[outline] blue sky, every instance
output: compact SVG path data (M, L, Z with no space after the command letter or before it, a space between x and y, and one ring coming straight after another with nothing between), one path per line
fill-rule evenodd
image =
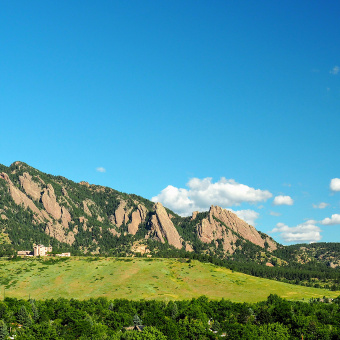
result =
M338 16L340 3L334 2L289 1L281 2L257 1L39 1L1 2L0 9L0 162L6 166L19 159L45 172L64 176L78 182L82 180L161 201L181 214L188 214L192 209L205 210L213 203L235 211L255 224L257 228L285 244L304 241L340 241L340 184L332 179L340 178L339 136L340 116L340 53Z

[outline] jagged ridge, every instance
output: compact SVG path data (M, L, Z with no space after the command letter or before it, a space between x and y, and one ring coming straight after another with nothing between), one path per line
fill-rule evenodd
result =
M76 183L60 176L52 176L39 171L21 162L15 162L10 167L0 166L0 226L3 243L11 244L15 249L43 239L58 246L82 252L101 253L108 253L119 250L128 253L134 251L148 252L148 245L170 246L183 251L192 251L215 254L221 257L228 256L241 249L243 244L250 243L266 251L274 251L278 245L273 239L257 230L228 210L213 205L206 214L194 212L191 218L182 218L161 205L135 195L130 195L105 187L90 184L86 182ZM24 226L28 239L23 236L17 238L15 232ZM25 218L19 218L23 213Z

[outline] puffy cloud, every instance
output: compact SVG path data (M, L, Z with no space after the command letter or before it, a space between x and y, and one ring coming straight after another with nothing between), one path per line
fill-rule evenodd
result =
M275 216L281 216L281 213L272 211L271 210L270 215Z
M322 209L326 208L329 204L324 202L322 202L318 204L313 204L313 208L318 209Z
M335 225L340 224L340 214L334 214L330 217L332 218L326 218L321 221L321 224L326 225Z
M151 199L154 202L161 202L165 206L178 214L182 216L187 216L191 214L194 210L201 210L195 205L194 201L189 198L189 194L188 190L179 188L170 185L161 191L161 193Z
M333 191L340 191L340 178L333 178L330 183L330 189Z
M337 75L338 74L340 70L339 66L335 66L330 70L330 74Z
M276 205L293 205L294 201L293 200L290 196L279 195L274 198L273 204Z
M102 167L98 167L97 166L96 171L103 173L106 172L106 169Z
M219 181L213 183L211 178L206 178L202 179L196 178L191 179L187 184L188 189L174 187L170 185L161 191L161 193L154 197L152 197L152 201L156 202L160 202L164 205L182 216L190 215L194 211L206 211L212 205L217 205L224 207L237 206L244 202L251 203L256 203L264 201L272 197L272 194L266 190L255 189L246 185L238 183L235 180L222 177Z
M249 209L242 210L236 211L229 209L231 211L237 215L240 218L249 224L253 226L255 226L256 225L255 220L259 217L259 213L253 210Z
M315 242L321 240L321 230L317 225L316 227L315 222L317 221L311 220L305 222L294 227L290 227L282 223L278 223L275 228L270 233L280 233L280 237L287 242L311 242L309 243Z

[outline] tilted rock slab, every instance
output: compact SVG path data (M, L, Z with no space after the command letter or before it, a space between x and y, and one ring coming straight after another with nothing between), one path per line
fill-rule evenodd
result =
M164 244L166 239L168 243L178 249L182 249L182 240L177 230L173 224L165 209L161 203L157 202L154 206L155 214L151 219L151 233L154 233L156 238Z
M58 220L60 219L62 215L61 208L57 201L56 202L56 198L53 186L50 184L48 184L47 188L44 189L43 194L41 199L45 209L54 219Z
M109 220L113 223L118 227L120 227L123 223L126 224L127 224L129 220L128 217L129 213L131 210L130 208L127 212L125 209L126 205L126 201L122 200L119 205L114 214L115 215L110 216Z
M22 187L26 193L27 194L32 197L35 201L38 201L40 198L42 189L39 183L35 182L30 174L26 172L24 172L22 176L19 176L19 180Z
M12 198L14 202L18 205L23 205L26 209L28 208L39 217L40 221L42 221L43 217L40 211L36 206L33 201L22 192L16 187L13 184L9 177L6 173L0 173L0 178L6 181L9 187L9 191Z
M147 209L144 205L140 204L139 203L137 210L133 211L132 215L131 216L131 223L128 224L128 231L130 234L135 235L137 232L140 224L144 222L146 218L148 210Z
M276 249L276 244L268 237L265 239L262 238L260 233L253 227L238 217L235 213L217 206L211 206L208 217L202 220L197 226L198 237L202 242L207 243L224 238L224 250L232 250L231 244L236 242L235 241L239 238L223 225L214 219L214 217L221 221L229 228L247 240L263 248L266 240L271 250Z

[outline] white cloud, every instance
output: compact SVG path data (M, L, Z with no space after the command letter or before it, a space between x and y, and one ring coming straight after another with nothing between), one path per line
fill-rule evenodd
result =
M103 173L106 172L106 169L102 167L98 167L97 166L96 171Z
M337 75L338 74L340 70L339 66L335 66L330 70L330 74Z
M290 196L279 195L274 198L273 204L276 205L293 205L294 201L293 200Z
M165 206L178 214L182 216L187 216L191 214L194 210L201 210L195 205L194 201L189 198L189 194L188 190L179 188L170 185L161 191L161 193L151 199L154 202L161 202Z
M229 209L231 211L237 215L240 218L249 224L253 226L255 226L256 225L255 220L259 217L259 213L253 210L249 209L242 210L236 211Z
M275 216L281 216L281 213L272 211L271 210L270 215Z
M318 204L313 204L313 208L318 209L322 209L326 208L329 204L324 202L322 202Z
M330 183L330 189L333 191L340 191L340 178L333 178Z
M202 179L196 178L191 179L187 184L188 189L174 187L170 185L164 189L156 196L151 199L155 202L160 202L165 206L171 209L182 216L188 216L194 211L206 211L212 205L218 205L225 208L226 207L237 206L244 202L251 203L256 203L264 201L272 197L272 194L266 190L255 189L243 184L237 183L235 180L222 177L218 182L213 183L211 178L206 178Z
M278 223L275 228L270 233L280 233L280 237L287 242L315 242L321 240L321 233L320 235L321 229L315 225L315 221L310 220L305 222L294 227L290 227L282 223Z
M340 224L340 214L334 214L330 217L332 218L326 218L321 221L321 224L326 225L335 225Z

